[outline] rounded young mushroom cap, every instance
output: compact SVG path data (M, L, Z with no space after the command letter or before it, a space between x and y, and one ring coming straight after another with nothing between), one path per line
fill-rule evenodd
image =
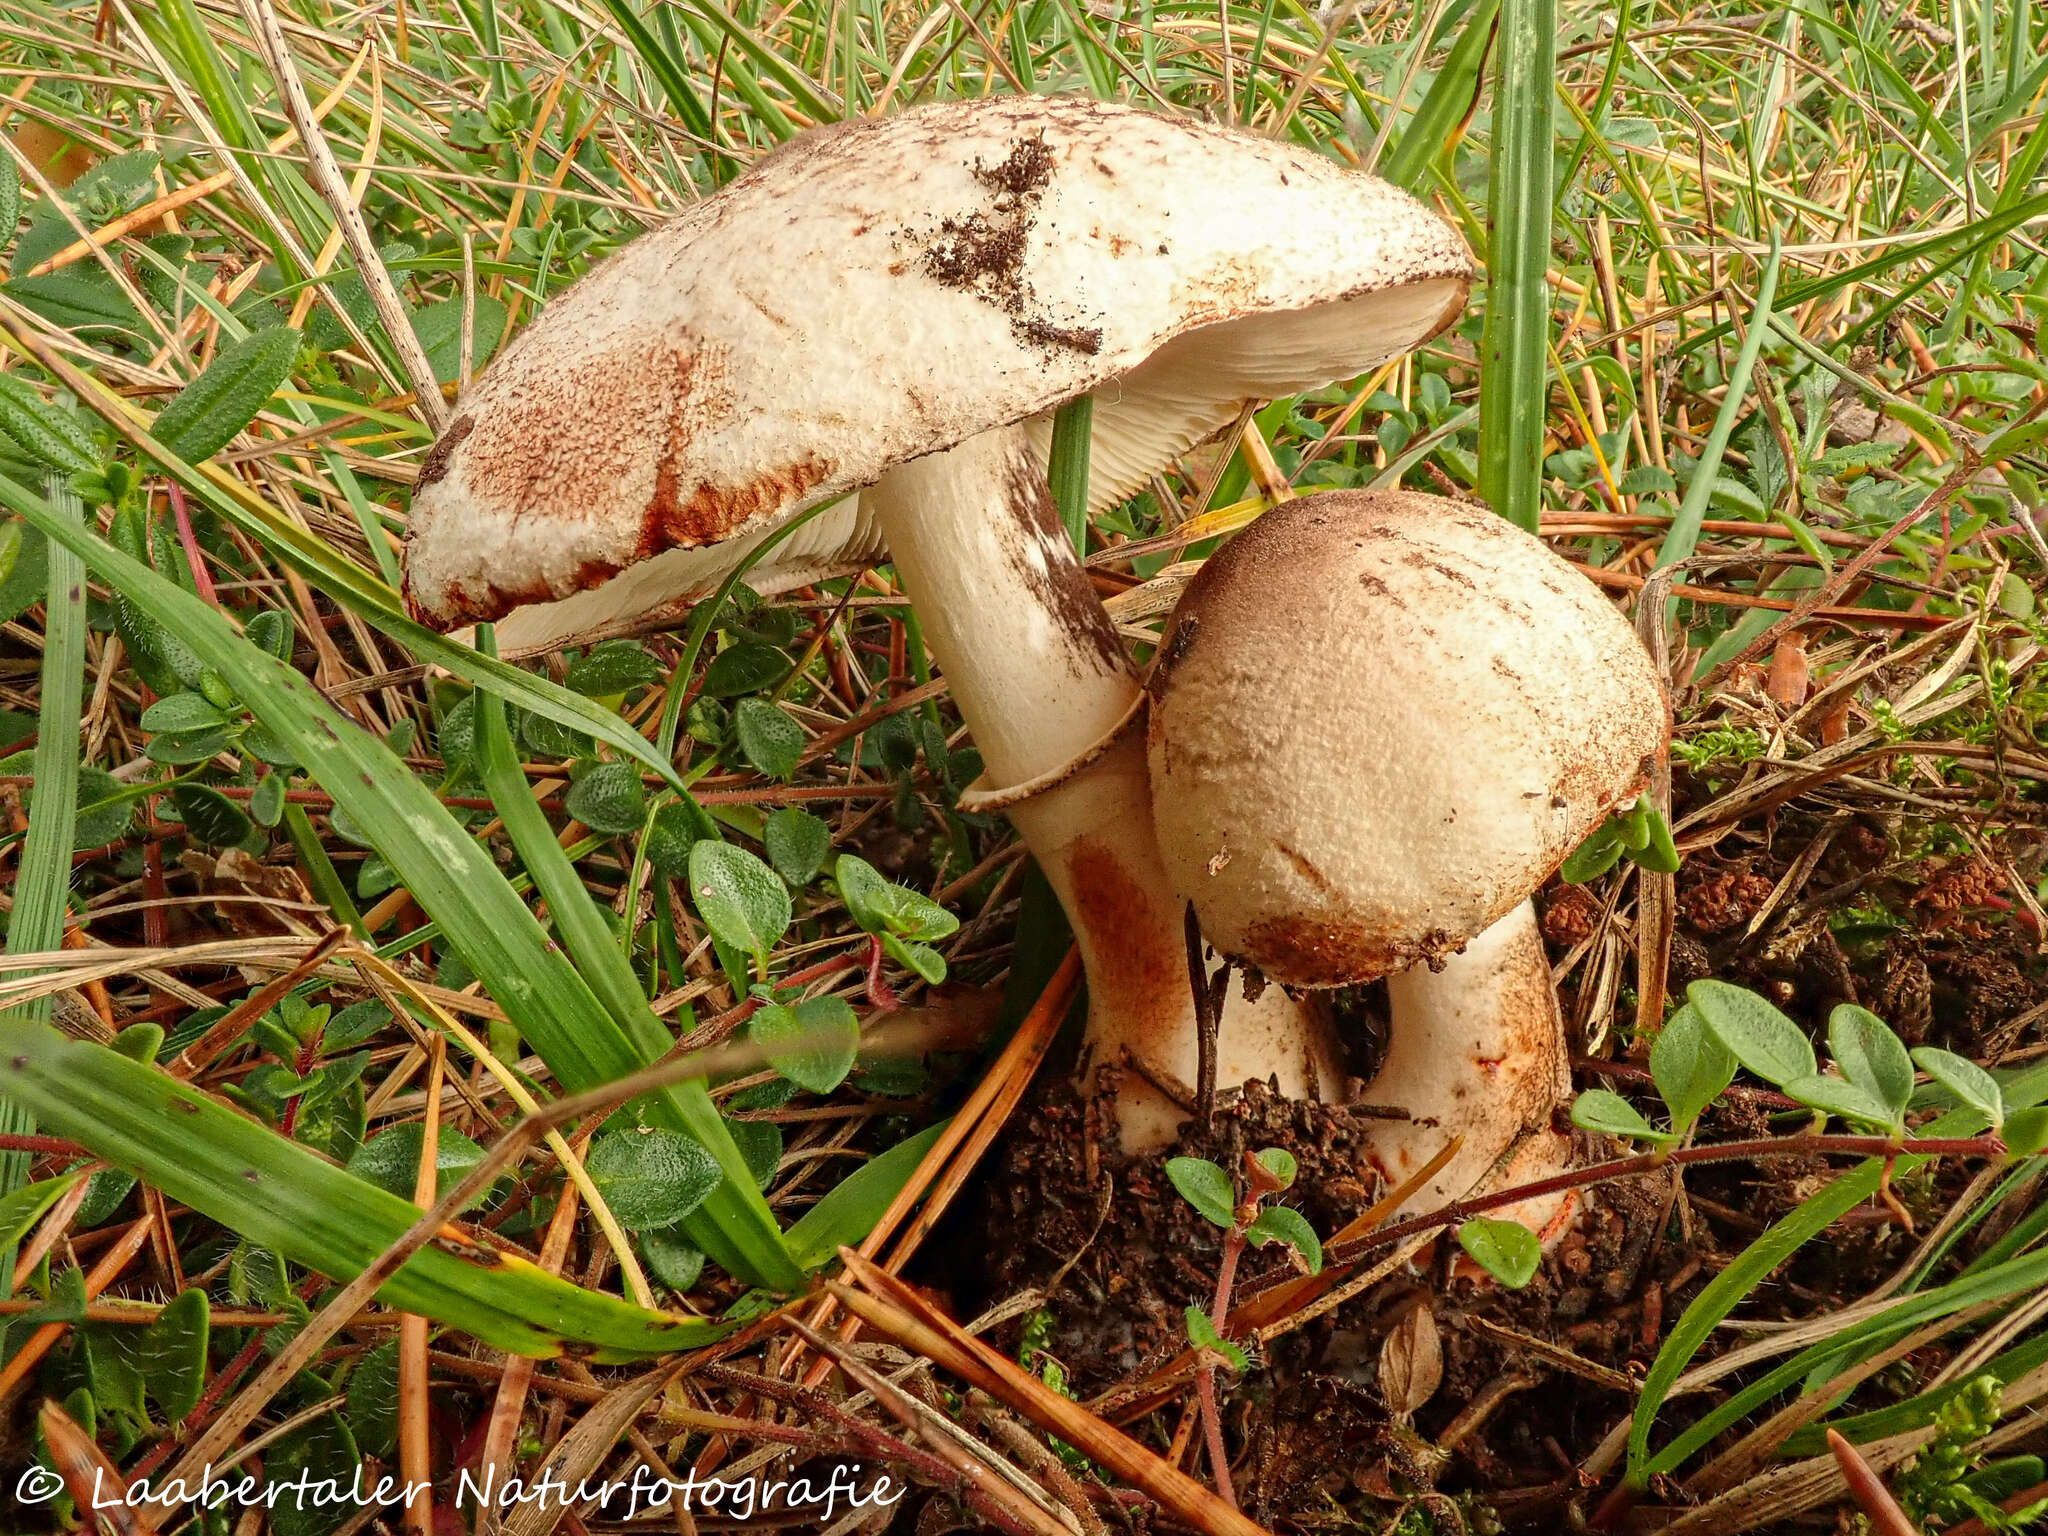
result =
M1324 987L1372 980L1422 961L1433 966L1525 901L1617 804L1633 799L1668 746L1668 708L1650 661L1628 624L1591 584L1539 541L1485 508L1404 492L1324 492L1269 511L1209 560L1182 598L1161 649L1148 735L1155 819L1167 868L1216 948L1289 986Z
M1241 405L1352 376L1436 333L1460 312L1472 268L1458 236L1404 192L1296 146L1090 100L1021 97L931 106L808 132L667 225L637 240L556 299L472 387L421 468L406 551L407 599L420 619L444 628L566 598L669 551L719 544L876 481L896 465L1009 424L1031 421L1041 464L1055 407L1092 392L1096 405L1089 501L1097 509L1130 494L1180 452L1234 418ZM677 595L654 569L615 602L574 616L582 628Z

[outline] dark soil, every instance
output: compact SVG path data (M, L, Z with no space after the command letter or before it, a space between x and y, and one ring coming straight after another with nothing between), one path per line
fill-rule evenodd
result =
M1278 1530L1386 1529L1406 1510L1428 1510L1434 1529L1566 1529L1588 1513L1577 1467L1630 1410L1624 1378L1641 1378L1674 1320L1709 1278L1836 1170L1817 1159L1694 1168L1681 1192L1668 1175L1608 1186L1521 1292L1453 1275L1446 1244L1326 1315L1279 1339L1224 1396L1238 1493L1248 1512ZM1688 860L1680 876L1672 991L1703 975L1756 987L1823 1039L1828 1010L1852 1000L1891 1018L1908 1038L1996 1061L2041 1050L2048 981L2024 921L2012 918L1992 866L1966 858L1901 858L1885 825L1872 818L1785 820ZM922 1280L948 1290L963 1315L1030 1289L1047 1293L1034 1325L1033 1365L1053 1363L1084 1402L1140 1378L1185 1347L1184 1308L1212 1301L1222 1236L1171 1189L1160 1157L1128 1158L1117 1151L1100 1102L1091 1110L1066 1078L1048 1070L963 1218L926 1251ZM1358 1151L1366 1112L1288 1102L1253 1084L1173 1149L1237 1168L1247 1148L1287 1147L1301 1170L1285 1199L1328 1235L1379 1195ZM1745 1302L1744 1316L1795 1320L1849 1304L1892 1273L1913 1244L1882 1210L1863 1208L1800 1252ZM1430 1308L1442 1378L1401 1416L1402 1362L1382 1355L1414 1309ZM1589 935L1601 909L1584 891L1554 886L1540 902L1555 958ZM1789 1129L1753 1098L1735 1097L1709 1111L1702 1139L1731 1139ZM1972 1170L1945 1163L1897 1191L1924 1229L1954 1197ZM1239 1300L1293 1273L1279 1247L1246 1253L1236 1293ZM1181 1400L1126 1427L1160 1449L1172 1443L1183 1412ZM1614 1056L1640 1055L1625 1005L1610 1036ZM1914 1389L1905 1377L1865 1389L1868 1406ZM1017 1350L1024 1324L1012 1323L1000 1342Z

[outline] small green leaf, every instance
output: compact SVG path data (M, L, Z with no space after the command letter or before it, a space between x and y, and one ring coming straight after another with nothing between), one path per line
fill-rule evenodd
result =
M758 1010L750 1024L750 1034L779 1073L813 1093L823 1095L835 1090L852 1069L859 1048L859 1025L853 1010L842 998L825 996L790 1005L770 1004Z
M405 1122L380 1132L358 1149L347 1165L348 1171L403 1199L412 1200L417 1182L424 1143L424 1126L418 1122ZM436 1133L436 1194L467 1176L484 1157L483 1149L463 1134L443 1124Z
M1266 1147L1254 1153L1255 1159L1275 1181L1281 1191L1290 1188L1295 1179L1298 1169L1297 1161L1291 1152L1279 1147Z
M1626 1100L1609 1090L1591 1089L1580 1093L1571 1106L1571 1120L1574 1125L1593 1132L1630 1139L1666 1142L1677 1139L1672 1133L1656 1129Z
M1934 1047L1921 1047L1911 1051L1912 1060L1935 1081L1948 1089L1963 1106L1978 1110L1988 1118L1992 1129L1996 1131L2004 1121L2004 1107L2001 1089L1991 1075L1973 1062L1953 1052Z
M1638 866L1654 873L1667 874L1676 873L1681 862L1669 823L1661 811L1646 799L1639 803L1640 824L1643 834L1641 845L1631 850L1630 857Z
M958 920L946 908L913 890L886 880L873 866L854 854L841 854L835 865L834 879L851 914L864 930L876 934L892 934L907 939L924 940L945 937L958 929Z
M647 1271L660 1283L679 1294L686 1293L699 1282L705 1261L703 1252L690 1243L679 1228L661 1228L639 1234L639 1250Z
M590 1151L585 1166L620 1224L640 1231L656 1230L676 1225L700 1206L718 1187L724 1176L718 1161L698 1140L683 1133L661 1129L635 1129L601 1135Z
M290 620L278 610L265 609L251 616L244 625L245 637L279 659L289 662L292 658L293 634Z
M1610 870L1625 851L1624 828L1620 818L1611 817L1581 843L1566 859L1559 872L1560 878L1568 883L1579 884L1589 882Z
M204 1384L209 1334L210 1312L206 1291L195 1288L183 1290L155 1318L142 1336L139 1365L150 1396L161 1406L172 1424L184 1419L198 1403Z
M389 1461L395 1451L399 1414L398 1367L398 1341L394 1337L369 1349L350 1376L345 1397L345 1417L364 1454Z
M257 784L249 802L249 815L254 822L266 828L275 828L281 820L286 803L288 784L287 775L280 771L272 771L264 776Z
M0 286L0 291L58 327L79 332L116 331L140 335L141 319L134 307L113 283L98 275L84 276L61 270L40 276L16 278Z
M15 441L28 455L44 465L67 474L86 472L99 468L100 456L89 432L75 414L47 403L28 381L15 374L0 374L0 431Z
M458 297L432 302L410 315L410 322L437 380L443 384L459 382L461 374L461 344L464 315L464 300ZM501 342L509 314L505 303L484 293L473 295L472 368L480 371Z
M1780 1084L1785 1093L1805 1105L1852 1122L1880 1129L1888 1128L1894 1123L1895 1113L1874 1093L1862 1086L1831 1075L1812 1073L1791 1078Z
M1705 1109L1731 1084L1739 1063L1707 1026L1699 1011L1689 1003L1674 1011L1652 1044L1649 1061L1652 1078L1670 1114L1672 1132L1683 1137Z
M644 844L647 861L663 876L670 879L686 878L691 850L699 840L719 841L717 826L694 800L666 801L655 811Z
M793 913L788 891L771 868L747 851L723 842L699 841L691 848L688 860L689 883L695 907L715 937L732 948L750 956L765 970L768 952L789 928Z
M1838 1005L1829 1018L1829 1048L1839 1072L1887 1108L1890 1121L1900 1121L1913 1093L1915 1079L1912 1060L1905 1045L1883 1020L1870 1011L1851 1004Z
M817 876L830 852L832 834L829 823L795 806L782 808L769 815L763 827L763 842L771 865L789 886L800 889Z
M1215 1162L1193 1157L1176 1157L1166 1161L1166 1171L1175 1188L1196 1211L1221 1229L1230 1230L1235 1224L1236 1197L1228 1175Z
M571 689L590 698L619 695L659 682L662 675L659 663L644 648L629 640L603 642L568 667L565 681Z
M2036 1106L2013 1112L2004 1121L2001 1134L2010 1152L2016 1157L2035 1156L2048 1149L2048 1106Z
M710 697L724 698L757 692L776 683L788 669L788 659L773 647L751 642L744 642L730 647L718 654L706 669L702 691Z
M198 784L180 784L171 790L171 798L191 837L203 845L215 847L236 847L249 837L253 829L250 819L238 806L214 789Z
M1466 1221L1458 1229L1458 1241L1465 1252L1491 1276L1510 1289L1521 1289L1534 1277L1542 1256L1541 1244L1536 1235L1518 1223L1481 1217Z
M1299 1211L1283 1206L1270 1206L1262 1210L1246 1231L1246 1237L1254 1246L1263 1247L1269 1242L1278 1241L1293 1247L1306 1261L1310 1273L1320 1273L1324 1261L1320 1241L1309 1222Z
M646 796L637 765L623 761L599 763L588 770L572 784L565 797L565 808L570 816L596 832L610 836L637 835L646 823Z
M222 348L205 370L166 405L150 427L151 434L173 454L191 464L199 464L224 448L255 419L290 375L300 342L299 332L287 326L272 326L256 331Z
M0 1197L0 1250L11 1251L48 1209L83 1176L71 1173L23 1186Z
M1758 994L1720 981L1702 980L1691 983L1686 996L1716 1038L1744 1066L1767 1081L1783 1086L1788 1080L1814 1075L1818 1064L1811 1042L1795 1023Z
M126 835L133 820L135 805L130 789L106 770L82 765L78 771L77 797L78 814L73 833L74 851L104 847Z
M935 985L944 981L947 974L947 964L943 955L931 947L918 942L907 942L891 934L884 934L879 937L884 951L900 965L918 975L927 982Z
M185 734L213 730L227 725L231 719L228 714L196 691L185 691L159 699L143 712L141 722L144 729L153 733Z
M15 238L20 213L20 186L18 173L10 155L0 154L0 250Z
M781 708L757 697L739 699L734 711L734 729L743 754L754 768L770 777L785 778L794 771L803 753L805 738L802 728Z
M1227 1362L1233 1372L1241 1374L1249 1368L1249 1359L1240 1347L1224 1339L1215 1327L1207 1312L1195 1305L1185 1308L1184 1319L1188 1339L1195 1348L1220 1356Z

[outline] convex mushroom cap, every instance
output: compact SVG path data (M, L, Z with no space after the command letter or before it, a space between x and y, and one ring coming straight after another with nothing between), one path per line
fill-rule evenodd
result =
M555 300L471 388L422 467L407 544L406 597L418 617L443 629L570 597L646 562L603 610L585 605L552 627L561 633L657 606L690 583L686 563L665 572L663 554L719 544L876 481L894 466L998 427L1030 420L1041 464L1054 407L1089 392L1097 397L1089 502L1096 509L1129 495L1163 464L1234 417L1242 404L1347 378L1437 332L1460 312L1472 269L1457 235L1404 192L1293 145L1083 99L1016 98L937 105L813 131L616 255Z
M1668 707L1648 657L1628 624L1592 585L1540 541L1485 508L1414 493L1350 491L1306 496L1267 513L1211 558L1186 591L1165 634L1148 731L1155 820L1168 871L1217 949L1290 986L1323 987L1374 980L1421 961L1434 965L1524 902L1614 807L1635 797L1668 747Z

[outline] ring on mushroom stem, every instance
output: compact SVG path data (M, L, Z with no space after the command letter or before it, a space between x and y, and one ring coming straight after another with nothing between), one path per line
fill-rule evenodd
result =
M1209 943L1281 984L1313 990L1388 978L1392 1041L1365 1099L1408 1108L1411 1119L1374 1122L1370 1155L1391 1183L1417 1171L1457 1132L1465 1145L1416 1198L1418 1210L1563 1170L1570 1145L1551 1125L1570 1093L1564 1035L1548 963L1528 899L1614 807L1632 800L1668 747L1668 705L1650 660L1621 614L1563 558L1485 508L1399 491L1320 493L1289 502L1259 518L1203 565L1167 626L1148 730L1156 828L1174 887L1193 902ZM1565 1215L1554 1202L1533 1202L1510 1213L1538 1230L1557 1231Z
M887 548L994 784L1023 785L1072 761L1123 718L1140 685L1046 487L1046 456L1059 406L1093 396L1087 510L1119 503L1245 407L1357 375L1439 332L1461 313L1473 268L1458 236L1405 192L1294 145L1084 99L1013 98L936 105L806 133L560 294L472 387L422 468L406 550L407 597L420 618L443 627L514 613L500 638L520 645L669 603L716 580L717 551L824 499L862 492L775 558L819 570ZM1135 1054L1152 1078L1192 1081L1197 1053L1180 915L1153 837L1143 747L1133 734L1009 813L1066 906L1088 971L1093 1060ZM1218 1045L1218 1084L1274 1076L1285 1094L1308 1098L1338 1081L1330 1043L1280 989L1226 1005ZM1118 1120L1127 1147L1164 1144L1183 1113L1136 1073L1119 1087Z

